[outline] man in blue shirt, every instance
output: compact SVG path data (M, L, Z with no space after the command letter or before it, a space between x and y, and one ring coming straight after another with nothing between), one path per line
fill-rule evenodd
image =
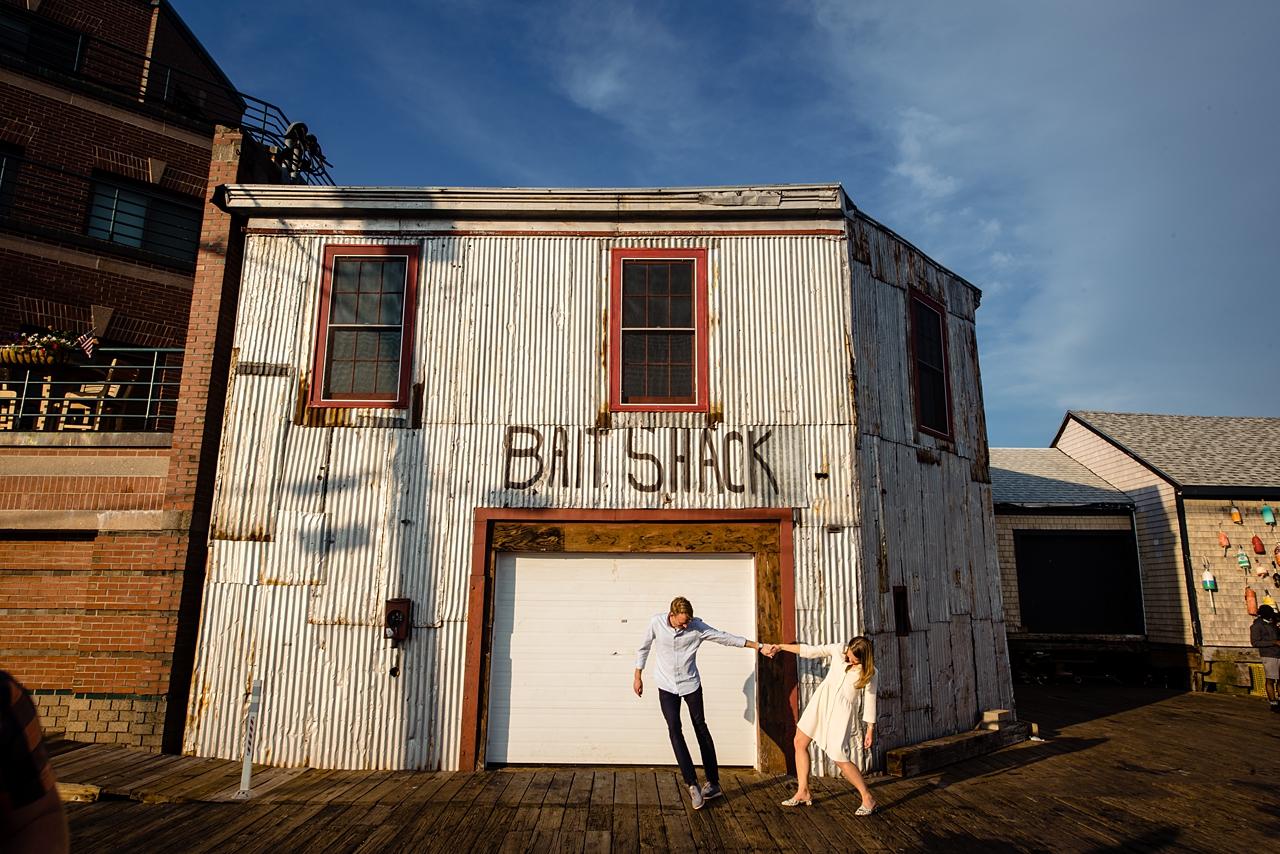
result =
M718 768L713 741L705 720L700 679L696 664L696 653L703 640L733 647L759 649L757 642L714 629L694 616L690 602L684 596L672 600L669 614L657 614L651 619L638 651L633 688L638 697L643 695L642 673L652 648L655 656L655 680L658 686L660 705L668 727L669 736L684 782L688 786L694 810L701 808L705 800L722 794L718 779ZM682 698L688 706L708 783L699 789L691 756L682 731L679 706Z

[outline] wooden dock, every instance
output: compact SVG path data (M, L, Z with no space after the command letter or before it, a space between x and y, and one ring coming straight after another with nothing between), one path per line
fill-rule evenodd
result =
M853 816L860 799L839 779L814 780L815 807L785 810L777 804L793 792L792 779L734 769L721 775L726 795L693 812L674 769L543 768L498 770L482 773L366 772L261 768L254 776L255 797L246 803L229 800L239 786L239 763L54 742L59 780L101 789L97 802L67 804L76 852L275 852L321 850L328 852L651 852L950 852L1268 851L1280 835L1280 718L1258 699L1114 686L1026 686L1017 691L1019 717L1038 722L1045 742L1029 742L909 780L879 778L872 787L882 811L868 819Z

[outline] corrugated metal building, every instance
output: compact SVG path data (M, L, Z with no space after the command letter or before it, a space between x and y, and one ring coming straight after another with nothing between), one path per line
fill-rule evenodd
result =
M1143 596L1153 665L1180 671L1183 682L1200 688L1205 682L1224 690L1248 690L1259 681L1246 665L1259 659L1249 643L1248 593L1260 604L1268 593L1275 597L1280 587L1280 537L1275 526L1280 499L1280 419L1067 411L1053 444L1132 497L1136 508L1136 529L1143 570ZM1218 587L1212 598L1202 582L1207 570Z
M702 189L568 190L226 187L221 204L249 224L186 749L202 755L238 756L250 681L265 682L257 761L344 768L472 768L495 762L624 762L597 741L629 742L647 762L670 763L661 716L629 690L643 622L685 589L700 590L694 608L714 626L753 638L827 643L866 633L874 640L882 697L876 763L887 749L971 728L980 709L1012 707L974 322L980 292L856 209L838 184ZM797 714L822 672L789 656L745 662L750 653L725 651L723 712L746 726L712 729L739 763L784 769ZM412 600L411 635L401 644L385 639L386 600ZM613 740L591 728L613 719Z
M1136 541L1134 500L1058 448L991 448L990 459L1005 616L1015 679L1025 680L1106 678L1143 679L1149 664L1143 605L1141 569Z

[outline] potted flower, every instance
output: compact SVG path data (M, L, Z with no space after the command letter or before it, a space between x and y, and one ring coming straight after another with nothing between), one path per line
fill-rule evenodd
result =
M0 346L0 362L18 365L43 366L66 363L78 350L74 335L70 332L55 329L50 326L44 331L32 333L14 333L10 341Z

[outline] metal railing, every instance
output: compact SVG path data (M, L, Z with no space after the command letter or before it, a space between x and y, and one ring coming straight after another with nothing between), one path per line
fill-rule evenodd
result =
M219 124L242 129L264 145L274 147L289 157L297 147L287 135L291 124L279 107L235 90L227 85L172 66L126 48L52 22L46 17L0 2L0 61L37 71L43 75L66 78L211 126ZM294 170L305 183L333 185L317 144Z
M180 348L103 347L96 350L92 361L59 365L20 365L0 363L0 432L24 431L51 432L173 432L176 413L184 350Z
M99 239L115 245L143 250L190 262L195 261L198 251L203 210L199 206L141 188L126 186L13 155L0 153L0 215L43 227Z

